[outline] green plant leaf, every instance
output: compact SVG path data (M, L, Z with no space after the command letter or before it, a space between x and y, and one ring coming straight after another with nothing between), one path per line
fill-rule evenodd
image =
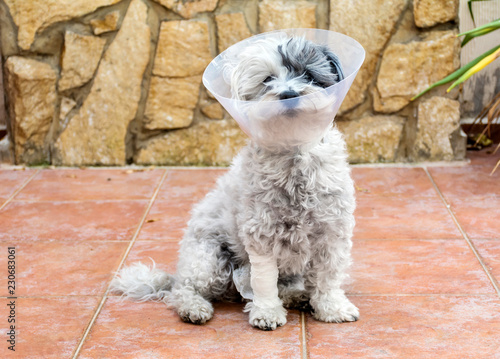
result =
M494 52L493 53L486 56L480 61L477 64L470 68L451 85L447 90L447 92L450 92L453 88L467 80L469 78L476 73L482 70L483 69L497 58L500 56L500 49L496 49L498 50Z
M461 44L461 47L463 47L471 40L476 37L482 36L488 33L498 29L500 26L498 27L496 27L486 28L476 32L468 34L465 35L464 39Z
M475 23L475 22L472 9L472 2L483 1L491 1L489 0L468 0L468 6L469 12L473 22L473 25L476 26Z
M499 45L484 53L465 65L446 77L434 83L424 90L415 96L411 98L411 102L416 99L432 89L436 87L447 83L455 80L459 78L464 74L471 68L481 61L483 59L493 53L500 48L500 45Z
M464 32L457 35L457 37L469 34L472 34L476 32L480 32L485 29L493 28L493 30L500 28L500 19L496 19L488 23L475 28Z

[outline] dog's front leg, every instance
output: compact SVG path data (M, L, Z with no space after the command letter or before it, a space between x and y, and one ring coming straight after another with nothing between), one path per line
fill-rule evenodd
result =
M359 311L357 307L353 305L345 295L341 287L342 282L346 275L345 273L350 261L350 254L351 242L349 238L344 238L330 244L326 239L323 241L324 245L318 248L315 257L310 263L309 268L305 276L305 285L310 297L310 303L313 309L313 317L318 320L326 322L336 322L336 323L357 321L359 317Z
M253 292L253 302L249 302L245 308L245 312L249 312L249 321L252 326L265 330L274 330L278 327L286 324L286 311L283 306L281 301L278 296L278 285L277 285L279 273L276 259L272 256L262 256L255 253L249 253L249 257L251 265L251 285Z

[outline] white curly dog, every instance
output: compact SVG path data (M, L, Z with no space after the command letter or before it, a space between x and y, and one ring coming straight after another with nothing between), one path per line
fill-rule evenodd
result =
M355 209L354 188L346 158L345 142L337 129L332 125L320 140L311 145L288 148L270 148L251 141L235 158L229 171L218 180L216 187L192 211L192 216L180 245L179 258L176 275L171 275L152 267L137 263L123 269L112 282L112 290L137 300L163 299L169 306L175 309L184 321L199 324L205 323L212 318L214 310L211 302L221 300L246 300L245 312L249 312L249 321L252 326L265 330L273 330L286 323L286 308L309 308L316 320L338 323L357 320L360 312L346 297L341 287L351 260L352 234L355 223L353 213ZM339 59L327 48L301 38L293 37L288 39L258 42L255 48L242 52L231 78L233 97L246 101L296 99L282 108L282 113L292 119L298 119L311 114L306 104L302 105L300 96L331 86L344 78Z

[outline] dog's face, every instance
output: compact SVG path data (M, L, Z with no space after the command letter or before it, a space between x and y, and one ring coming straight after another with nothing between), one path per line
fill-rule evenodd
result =
M241 116L240 123L252 139L262 146L288 148L320 140L335 116L334 107L338 105L338 98L335 91L320 91L344 79L344 75L339 59L325 46L318 45L301 37L292 37L282 36L258 40L240 52L233 55L233 60L228 61L227 73L230 77L232 98L238 100L236 106Z
M301 37L285 38L259 41L246 49L239 55L238 63L231 76L231 85L233 98L246 101L260 100L269 101L293 99L303 95L309 94L330 86L342 80L344 77L339 60L327 47L316 44ZM284 101L287 108L296 107L298 100Z

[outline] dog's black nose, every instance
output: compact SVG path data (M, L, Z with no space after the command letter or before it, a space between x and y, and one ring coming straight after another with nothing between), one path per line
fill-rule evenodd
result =
M299 95L296 91L290 90L289 90L282 92L279 97L281 99L279 100L284 100L294 98L299 96Z

